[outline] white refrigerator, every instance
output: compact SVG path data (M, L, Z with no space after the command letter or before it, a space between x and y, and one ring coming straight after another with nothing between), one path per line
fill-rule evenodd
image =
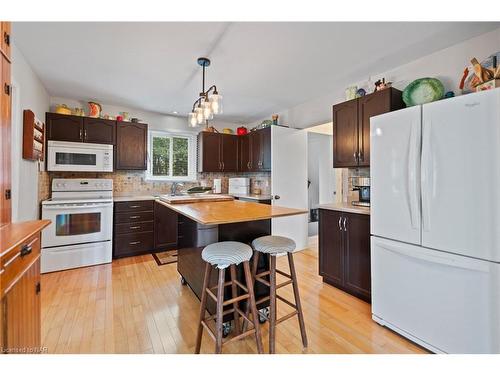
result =
M372 318L433 352L444 353L500 353L500 88L439 101L377 116L371 119L371 226Z

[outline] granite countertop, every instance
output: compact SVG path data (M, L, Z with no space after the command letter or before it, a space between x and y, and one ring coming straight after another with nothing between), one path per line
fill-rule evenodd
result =
M149 194L143 193L133 194L135 193L114 193L113 198L114 202L136 201L145 200L154 200L158 199L162 195L168 195L168 193L153 193ZM237 195L231 194L234 198L242 198L256 200L256 201L261 200L271 200L271 195L267 194L263 195L256 195L252 194L246 195ZM219 194L223 196L231 195L229 194Z
M336 203L332 203L319 205L319 207L317 208L336 211L340 211L353 213L370 215L370 207L357 206L353 206L351 203L345 202L340 202Z

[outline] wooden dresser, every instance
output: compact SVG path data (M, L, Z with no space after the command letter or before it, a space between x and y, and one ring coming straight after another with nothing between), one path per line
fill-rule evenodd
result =
M9 22L0 22L0 77L1 81L0 96L0 353L36 353L41 351L40 302L40 262L41 230L49 224L49 220L37 220L18 223L11 223L11 146L11 62L10 58L11 38L10 32L11 26Z

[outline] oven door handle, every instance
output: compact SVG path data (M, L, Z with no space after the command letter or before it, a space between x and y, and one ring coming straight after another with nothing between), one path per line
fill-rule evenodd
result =
M94 204L88 205L90 204L82 205L45 205L44 204L43 209L55 210L68 209L84 209L105 208L111 208L113 204L111 203L102 203L100 204Z

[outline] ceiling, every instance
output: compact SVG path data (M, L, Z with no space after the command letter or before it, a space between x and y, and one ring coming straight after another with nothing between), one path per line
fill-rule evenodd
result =
M104 103L128 106L168 114L187 115L201 88L201 71L196 62L198 56L207 56L213 61L207 72L207 84L216 83L220 93L224 98L224 114L219 118L243 123L253 121L333 91L344 85L409 62L417 58L499 27L500 23L415 23L344 23L340 22L322 23L239 23L197 22L128 23L112 22L96 23L16 22L13 26L16 45L22 52L51 95L79 99L94 99Z

